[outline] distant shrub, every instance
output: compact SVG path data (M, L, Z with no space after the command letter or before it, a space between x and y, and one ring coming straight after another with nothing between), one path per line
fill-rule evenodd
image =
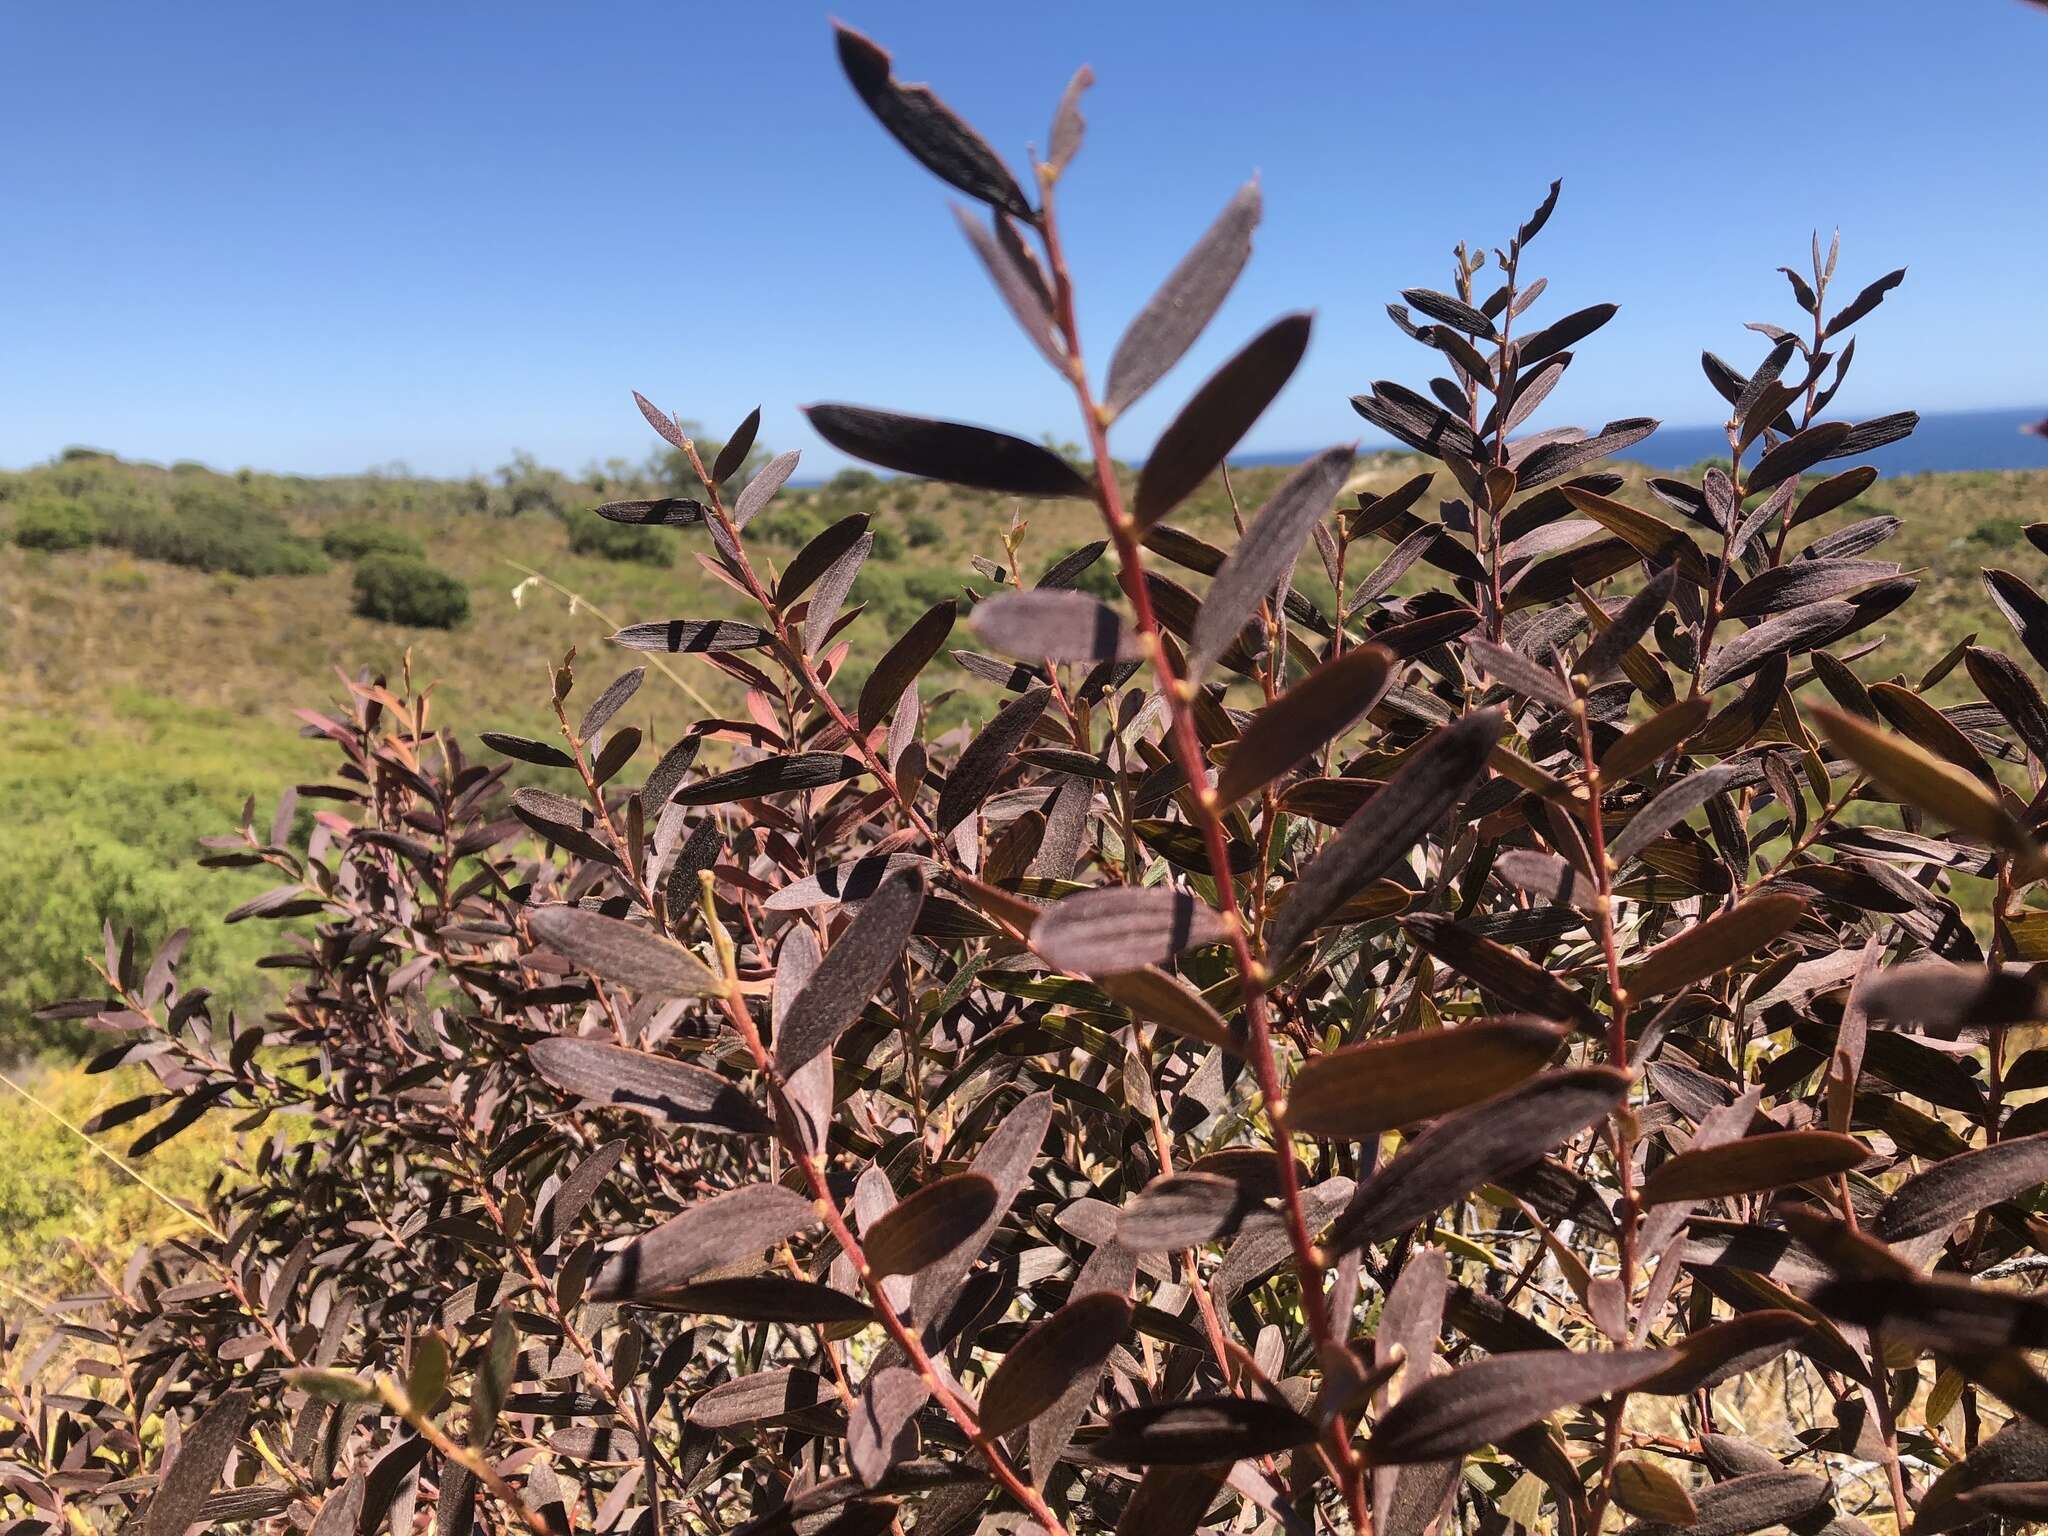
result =
M1073 584L1075 588L1108 603L1114 603L1124 600L1118 577L1118 570L1113 555L1096 561L1079 574Z
M619 523L598 517L578 514L570 517L567 524L569 545L572 551L613 561L665 566L671 565L676 547L671 536L659 526Z
M13 531L14 541L21 547L49 551L67 551L88 547L97 541L100 533L99 523L87 506L73 500L42 500L26 504L18 516Z
M892 527L878 524L871 527L872 541L869 558L884 561L894 561L902 557L904 550L904 538Z
M356 523L341 525L327 530L321 537L321 546L327 555L335 560L356 561L377 553L423 557L424 549L417 539L401 530L380 523Z
M810 501L800 502L792 501L787 504L775 504L761 519L759 533L766 540L799 549L838 518Z
M143 557L207 571L253 577L319 573L328 562L316 542L295 533L275 512L208 484L180 485L169 507L138 497L102 508L103 540Z
M361 617L425 628L453 628L469 616L468 590L456 578L417 558L395 554L373 554L361 560L354 573L354 609Z
M538 464L530 453L519 452L497 471L505 494L499 509L505 515L516 516L531 509L563 514L582 498L568 495L562 477Z
M923 548L935 545L943 541L945 536L945 526L936 518L928 514L912 513L905 518L903 528L904 537L912 548Z
M1967 535L1970 542L1984 546L2002 549L2016 546L2024 542L2027 520L2011 516L1999 516L1980 523Z

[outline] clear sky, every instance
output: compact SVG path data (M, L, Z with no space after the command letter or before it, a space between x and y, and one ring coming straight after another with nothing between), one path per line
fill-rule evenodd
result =
M804 475L837 467L796 407L835 398L1074 437L1072 404L1000 308L951 221L946 190L883 135L839 76L824 8L807 4L271 3L13 3L0 6L0 464L23 465L80 442L139 457L329 473L399 460L433 474L489 470L519 448L566 467L653 447L629 389L723 430L759 402L764 444L807 449ZM1129 315L1249 174L1262 177L1267 211L1251 267L1200 347L1118 427L1117 451L1136 458L1212 364L1281 311L1313 306L1319 322L1308 360L1245 447L1301 450L1361 435L1346 398L1379 376L1424 381L1427 356L1390 327L1382 308L1404 285L1444 286L1456 239L1499 244L1559 175L1565 196L1530 260L1553 281L1543 314L1614 299L1622 313L1580 356L1550 416L1586 424L1638 412L1683 425L1716 417L1696 360L1703 346L1746 361L1762 349L1742 321L1788 318L1792 301L1775 265L1802 261L1811 228L1841 226L1844 292L1901 263L1910 278L1865 328L1844 410L1953 409L2048 400L2048 190L2040 136L2048 90L2048 14L2014 0L1562 0L1261 4L839 0L843 17L895 51L899 79L927 81L1021 167L1075 64L1095 67L1087 144L1061 191L1087 346L1099 371Z

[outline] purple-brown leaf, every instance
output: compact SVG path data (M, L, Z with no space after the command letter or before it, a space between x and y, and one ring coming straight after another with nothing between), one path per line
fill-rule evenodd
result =
M773 1044L776 1065L787 1076L830 1047L853 1024L903 955L926 899L926 885L921 870L907 869L890 874L881 882L790 1004L776 1032Z
M1496 1181L1530 1164L1600 1120L1626 1100L1629 1076L1612 1068L1596 1067L1544 1073L1501 1095L1440 1118L1361 1185L1325 1243L1339 1253L1404 1232L1480 1185Z
M1221 915L1191 894L1164 886L1118 886L1100 887L1063 897L1040 916L1031 933L1032 945L1051 965L1078 976L1108 975L1168 964L1184 950L1223 940L1229 932Z
M1130 514L1141 531L1159 522L1215 472L1288 381L1306 350L1312 318L1303 312L1282 317L1244 347L1204 383L1157 440L1142 469Z
M637 1301L659 1296L708 1271L750 1258L815 1224L819 1219L810 1199L778 1184L751 1184L697 1203L610 1254L585 1293L591 1301Z
M715 996L722 990L718 979L700 960L677 944L653 932L585 908L562 904L534 908L528 915L529 927L541 942L573 964L609 982L662 998Z
M1297 1074L1287 1090L1287 1120L1296 1129L1314 1135L1364 1140L1392 1128L1431 1118L1503 1092L1542 1068L1556 1053L1569 1031L1536 1019L1504 1018L1366 1043L1312 1057Z
M804 408L812 426L826 441L851 456L908 475L995 492L1033 497L1090 497L1091 484L1061 457L1040 445L982 427L836 403L822 403Z
M1211 227L1192 248L1126 330L1113 355L1104 392L1104 404L1111 413L1120 412L1159 380L1184 354L1221 305L1250 256L1252 233L1261 215L1261 199L1256 181L1242 188Z
M637 1111L676 1124L698 1126L746 1134L765 1134L772 1128L768 1117L733 1084L715 1072L675 1060L590 1039L559 1037L537 1041L527 1049L534 1067L546 1081L593 1104Z

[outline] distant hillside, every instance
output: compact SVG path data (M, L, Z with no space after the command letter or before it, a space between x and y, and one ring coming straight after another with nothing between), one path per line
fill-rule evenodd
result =
M462 733L543 728L546 669L576 645L587 676L628 665L602 643L615 621L741 615L741 601L697 564L694 532L621 529L588 513L601 500L660 493L663 466L617 466L574 478L519 460L489 479L449 482L382 474L326 479L145 466L80 451L47 466L0 476L0 676L0 789L12 858L0 905L10 962L0 980L0 1055L43 1038L24 1021L28 1005L91 984L81 957L105 914L155 936L247 893L240 877L195 869L195 839L229 825L248 795L264 815L282 788L323 761L290 713L331 699L341 671L398 669L409 650L415 676L435 680L439 716ZM748 536L777 565L837 518L868 513L878 546L855 591L871 634L896 634L934 601L992 586L973 561L1005 561L1005 530L1023 517L1020 564L1026 580L1101 531L1092 505L1022 502L851 471L822 486L786 488ZM1919 675L1964 634L2004 632L1975 575L1981 563L2006 563L2040 580L2042 561L2020 529L2048 516L2048 472L1914 476L1884 481L1838 521L1892 511L1906 526L1879 554L1928 573L1913 621L1863 664L1872 676ZM391 539L416 547L468 591L470 618L454 630L413 628L361 618L351 608L355 562ZM242 931L208 924L196 932L193 977L248 976ZM657 673L635 701L637 724L665 742L693 712L690 701ZM1228 542L1231 506L1219 482L1176 517L1192 530ZM704 662L683 656L671 665L724 711L740 710L736 690ZM1412 456L1391 453L1366 462L1360 482L1385 487L1416 471ZM954 668L959 694L938 704L942 720L979 708L987 692ZM1248 514L1283 471L1242 470L1235 486ZM527 585L513 560L581 596L576 608L549 586ZM1328 592L1312 557L1300 572L1305 590Z

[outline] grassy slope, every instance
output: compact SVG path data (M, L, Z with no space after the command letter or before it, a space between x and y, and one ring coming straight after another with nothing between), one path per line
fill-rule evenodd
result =
M10 880L0 884L0 922L9 961L0 971L0 1056L48 1041L24 1016L33 1002L93 987L88 965L103 915L152 943L183 922L196 930L185 974L250 1007L248 963L276 934L209 920L263 882L260 876L205 872L192 865L195 839L230 826L248 795L262 818L287 784L326 771L322 750L299 737L292 708L318 707L339 692L337 670L397 669L409 649L415 677L435 679L441 714L466 736L490 727L544 733L545 669L574 644L589 689L626 663L601 643L612 621L743 614L739 599L701 571L685 534L669 567L614 562L570 552L564 516L634 488L543 479L537 492L371 477L324 482L245 476L239 492L278 511L302 534L371 517L411 533L471 590L472 619L456 632L410 630L355 617L345 563L315 575L238 578L132 558L116 548L51 554L16 548L3 533L48 472L0 478L0 790ZM1969 632L2005 647L2010 632L1985 598L1976 568L2003 563L2040 582L2044 561L2019 535L2024 522L2048 519L2048 473L1917 476L1880 483L1855 509L1828 522L1892 511L1905 531L1877 554L1924 572L1922 590L1864 669L1869 676L1918 675ZM899 483L786 492L750 532L750 545L784 565L805 531L858 510L898 537L901 548L863 574L857 650L871 658L923 608L965 582L986 591L968 557L999 558L1014 502ZM11 1095L0 1094L0 1143L22 1149L0 1177L0 1273L29 1274L58 1236L141 1231L162 1209L103 1164ZM1030 505L1021 563L1027 578L1100 529L1089 505ZM633 719L663 744L700 711L656 673L633 705ZM76 1120L123 1095L123 1086L53 1066L38 1081ZM189 1191L218 1163L218 1147L194 1134L150 1159L168 1184ZM1176 521L1216 538L1229 528L1228 500L1212 485ZM515 606L512 557L583 596L577 608L549 590L529 590ZM725 710L739 701L706 664L681 657L675 665ZM154 496L176 476L126 467L108 471ZM1246 472L1238 492L1253 507L1281 472ZM1381 461L1369 478L1389 486L1413 471L1409 462ZM941 710L956 717L978 705L970 689ZM1304 583L1321 583L1312 558L1303 562ZM1386 546L1359 553L1361 573Z

